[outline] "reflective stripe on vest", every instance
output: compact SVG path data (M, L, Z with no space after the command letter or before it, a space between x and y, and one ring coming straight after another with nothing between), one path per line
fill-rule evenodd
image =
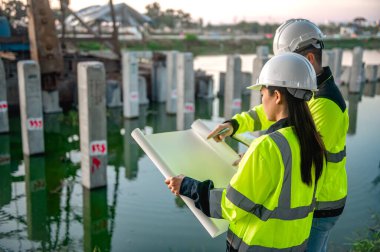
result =
M272 210L267 209L265 206L255 203L229 185L228 187L226 196L228 200L238 207L256 216L263 221L270 219L268 218L286 220L293 220L306 218L314 209L316 203L315 200L316 186L314 186L313 201L310 206L304 206L293 208L290 207L291 187L291 179L292 159L290 146L286 138L280 133L276 131L269 135L277 145L281 153L284 166L284 175L282 187L278 202L278 206ZM215 189L210 191L210 216L216 218L222 218L221 203L222 193L220 189Z
M253 129L254 131L259 130L263 129L262 128L262 125L259 117L256 111L251 109L251 110L248 111L248 113L254 121L254 129Z
M282 249L272 248L265 247L257 245L249 245L245 243L242 239L237 236L230 230L228 230L227 237L228 242L232 245L232 247L236 249L238 248L240 252L250 251L261 252L271 252L300 251L306 251L307 243L307 238L302 244L295 246Z
M346 197L343 198L339 200L333 201L317 201L317 205L316 209L321 210L332 210L341 208L345 206L346 198Z
M336 163L338 163L342 161L346 156L346 146L343 147L345 148L341 151L337 153L333 153L326 151L326 156L327 162Z
M212 189L210 192L209 201L210 213L210 217L222 219L223 218L222 214L221 203L222 194L224 189Z

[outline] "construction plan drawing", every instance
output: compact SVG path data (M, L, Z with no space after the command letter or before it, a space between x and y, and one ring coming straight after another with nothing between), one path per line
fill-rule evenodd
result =
M227 188L231 178L236 173L237 167L232 165L235 160L239 159L239 155L228 145L224 142L217 142L212 139L206 140L207 136L210 132L209 128L200 120L196 120L188 130L169 132L145 135L141 130L137 128L132 131L131 135L155 165L165 178L181 174L201 181L212 180L215 188ZM184 196L180 196L211 236L215 237L227 231L228 227L228 223L226 220L210 218L205 215L202 211L195 207L193 200Z

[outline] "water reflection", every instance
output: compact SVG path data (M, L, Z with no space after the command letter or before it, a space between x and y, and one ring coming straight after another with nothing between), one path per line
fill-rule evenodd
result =
M195 118L210 119L212 119L211 118L213 114L213 100L211 99L197 99L195 102L196 109L195 114Z
M376 96L379 91L380 87L380 83L375 83L371 82L373 83L362 83L362 88L360 92L358 93L354 92L354 93L350 92L347 86L340 86L339 88L344 98L348 103L349 124L348 135L352 135L356 134L358 117L358 105L359 107L363 97L363 96L372 98Z
M364 84L363 95L366 96L371 97L375 97L376 93L376 82L371 82Z
M111 238L109 234L108 225L108 216L107 193L107 188L105 187L92 190L83 187L83 224L84 236L83 240L85 252L102 251L110 251L110 244Z
M147 118L146 125L150 126L154 129L154 133L170 131L172 131L176 130L176 117L175 115L167 114L166 112L166 108L165 103L155 103L154 105L155 109L153 110L149 110L147 113Z
M46 183L45 162L45 158L42 156L34 156L30 157L26 155L24 156L25 176L25 192L26 196L27 216L28 237L30 240L41 241L48 241L47 218L47 196Z
M44 132L59 133L61 132L61 124L55 122L60 121L62 121L63 117L63 114L61 113L50 113L44 115Z
M0 137L0 191L1 189L0 198L0 208L5 205L9 204L11 200L12 191L11 190L11 184L12 180L11 176L10 147L10 136L5 134L1 134Z
M358 109L358 105L361 100L361 94L353 93L349 93L348 96L348 107L349 121L349 125L348 134L350 134L352 135L356 133L357 119Z
M147 119L148 114L148 106L144 105L140 107L140 114L141 114L138 118L132 119L124 119L123 124L123 147L124 153L123 160L125 167L125 177L131 180L137 178L138 168L138 163L139 157L141 157L143 153L141 149L134 140L131 135L131 132L136 128L144 129L145 125L146 127Z
M129 179L133 179L136 178L138 170L138 160L141 155L141 150L137 144L134 140L131 135L132 130L136 128L143 128L144 126L140 124L140 120L138 119L130 119L132 120L125 119L124 124L124 128L125 132L124 137L124 155L125 173L125 177Z

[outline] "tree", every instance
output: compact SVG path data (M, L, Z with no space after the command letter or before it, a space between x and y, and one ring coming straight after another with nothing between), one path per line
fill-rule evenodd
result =
M176 10L172 9L162 10L161 9L160 5L156 2L152 3L154 4L150 4L145 7L146 8L146 12L145 14L150 17L154 21L155 25L155 27L159 28L168 27L173 29L177 27L178 25L181 27L189 27L196 26L196 22L192 22L191 14L187 13L182 10Z
M27 27L19 24L26 24L27 18L26 5L22 2L18 0L11 0L9 1L4 3L4 1L2 6L0 6L0 16L5 16L11 25L11 33L14 35L23 35L27 34Z
M160 20L159 20L161 16L161 8L159 4L160 3L154 2L153 4L149 4L145 7L146 11L146 13L145 14L151 18L154 22L155 23L154 26L158 26Z
M20 20L26 17L27 15L26 10L26 6L20 1L16 0L12 0L2 4L5 6L2 8L0 8L0 14L1 16L5 16L9 21L11 23L16 20Z

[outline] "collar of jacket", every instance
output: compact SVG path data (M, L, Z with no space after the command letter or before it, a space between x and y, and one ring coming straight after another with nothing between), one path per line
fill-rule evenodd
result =
M327 66L328 67L323 67L323 72L318 76L317 77L317 85L319 89L320 87L320 86L326 82L330 77L331 79L332 73L329 67Z
M278 130L282 128L288 127L289 125L288 118L286 117L287 118L283 118L279 120L275 123L269 127L269 128L266 132L266 134L269 134Z

